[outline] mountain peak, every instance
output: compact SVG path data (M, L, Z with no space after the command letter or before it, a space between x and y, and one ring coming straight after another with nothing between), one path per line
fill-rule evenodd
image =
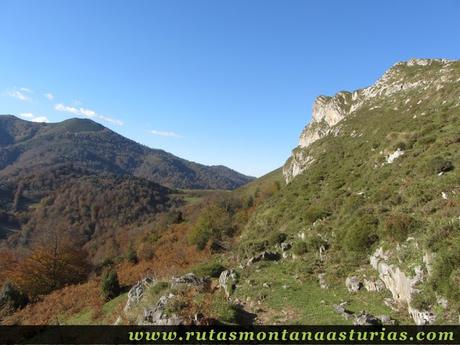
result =
M250 181L252 177L246 176L226 167L220 166L207 166L182 159L164 151L146 147L120 135L89 119L75 118L69 119L59 123L41 124L22 120L13 116L0 116L0 176L25 175L38 170L46 170L65 164L71 163L76 167L83 168L97 174L108 173L119 175L130 175L143 178L173 188L196 189L234 189Z

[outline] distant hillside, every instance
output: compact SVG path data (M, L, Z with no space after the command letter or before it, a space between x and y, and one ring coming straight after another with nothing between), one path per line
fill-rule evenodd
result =
M253 179L223 166L206 166L179 158L162 150L152 149L139 144L120 135L99 124L87 119L71 119L58 123L49 124L28 122L9 115L0 115L0 177L24 176L58 166L71 163L75 167L83 168L95 172L102 172L120 175L130 175L144 178L171 188L204 189L234 189L248 182Z

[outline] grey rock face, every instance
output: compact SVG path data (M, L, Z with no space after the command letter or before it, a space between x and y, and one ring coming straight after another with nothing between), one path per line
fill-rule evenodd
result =
M411 305L412 296L418 292L416 285L424 280L423 270L419 267L415 268L416 273L414 277L409 277L398 267L389 263L389 253L383 251L383 248L379 248L370 258L370 264L379 274L380 279L384 282L386 288L392 293L393 299L397 304L406 305L409 313L417 325L426 325L434 323L436 316L432 311L422 311L415 308Z
M340 122L365 106L373 109L380 107L379 102L397 94L411 92L415 90L423 91L429 88L438 90L449 83L456 82L455 75L452 74L451 67L452 61L441 59L412 59L406 62L397 63L387 71L383 75L376 83L368 87L350 92L339 92L333 96L320 96L316 98L312 108L312 120L303 130L300 136L298 148L294 149L292 155L283 167L283 172L286 182L289 183L295 177L307 169L315 159L306 149L316 141L328 135L341 135ZM436 78L429 79L417 78L417 72L411 77L405 71L410 68L415 72L421 68L429 68L433 65L437 65L438 71Z

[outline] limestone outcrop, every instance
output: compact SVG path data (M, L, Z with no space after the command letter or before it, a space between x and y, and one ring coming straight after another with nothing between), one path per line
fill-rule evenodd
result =
M417 97L421 100L430 97L423 93L427 90L439 90L449 83L456 82L455 77L451 72L452 61L445 59L412 59L405 62L400 62L391 67L374 85L351 92L342 91L333 96L320 96L316 98L312 107L311 120L303 130L300 136L299 144L283 167L283 173L287 183L307 169L315 159L309 149L311 144L328 135L340 135L341 130L340 125L343 119L351 116L356 112L364 108L371 110L390 106L395 110L401 110L396 107L393 97L403 97L411 92L417 91ZM418 76L423 74L423 78ZM411 100L407 97L406 101Z

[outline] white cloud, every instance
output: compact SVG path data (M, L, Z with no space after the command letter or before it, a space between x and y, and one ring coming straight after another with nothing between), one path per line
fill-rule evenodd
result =
M33 92L30 89L26 88L18 88L20 89L14 88L16 89L11 89L7 90L6 94L10 97L12 97L18 99L22 101L30 101L30 99L31 99L29 94Z
M109 117L102 115L96 115L97 117L98 118L107 122L109 122L119 126L123 126L124 124L124 122L120 120Z
M58 111L63 112L70 113L77 116L82 116L86 117L99 119L116 125L121 126L124 124L123 121L116 119L103 115L98 114L97 112L91 109L84 108L80 107L79 108L62 104L56 104L54 108Z
M27 112L29 113L23 113L19 114L20 117L27 118L32 118L34 117L33 113Z
M46 123L50 122L48 118L44 116L40 116L33 118L31 121L33 122Z
M149 130L148 133L159 136L166 137L182 138L182 136L174 132L168 131L167 131Z
M55 110L59 111L64 112L70 113L76 115L83 115L77 108L70 106L66 106L62 104L56 104L55 106Z
M85 116L89 117L93 117L97 115L95 111L90 109L80 108L79 107L79 111Z
M54 95L51 93L47 93L43 95L49 100L53 100L54 99Z
M43 123L47 123L50 122L48 118L44 116L36 116L32 113L28 112L24 113L19 114L19 116L33 122Z

